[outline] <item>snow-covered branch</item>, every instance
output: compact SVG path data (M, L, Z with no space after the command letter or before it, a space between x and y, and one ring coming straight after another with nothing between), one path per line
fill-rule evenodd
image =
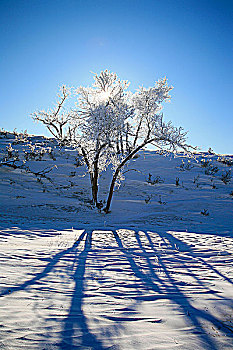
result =
M72 111L66 111L65 107L65 103L72 93L71 89L64 85L60 87L60 92L58 93L58 97L57 102L54 108L47 111L43 110L32 113L32 118L36 121L42 122L47 128L53 136L63 144L71 141L72 137L72 133L73 127L71 127L70 122L73 115Z

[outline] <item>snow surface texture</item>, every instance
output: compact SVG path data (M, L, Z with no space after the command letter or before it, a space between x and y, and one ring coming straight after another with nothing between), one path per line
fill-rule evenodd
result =
M131 163L128 169L138 169L125 173L126 179L115 193L110 215L101 213L91 207L89 180L76 158L78 153L70 149L61 149L53 147L54 160L46 154L40 160L29 160L27 164L34 173L51 166L58 165L48 175L51 181L20 169L14 169L4 166L0 167L1 226L0 233L0 277L0 349L7 349L148 349L232 349L233 345L233 284L232 194L233 188L231 179L225 184L221 177L232 168L219 161L217 155L197 154L198 163L192 159L188 162L182 155L165 157L157 153L146 151ZM6 151L6 146L14 141L13 134L0 138L1 158ZM102 191L99 196L104 200L110 173L106 172L101 179ZM46 143L51 145L52 141L34 137L32 143ZM20 142L12 147L22 153L26 146ZM228 163L233 159L228 155ZM219 171L212 170L216 165Z

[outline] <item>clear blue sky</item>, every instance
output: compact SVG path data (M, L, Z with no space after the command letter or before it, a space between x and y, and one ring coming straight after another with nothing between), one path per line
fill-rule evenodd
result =
M56 96L58 85L63 83L75 86L92 84L91 71L98 72L104 69L109 69L117 73L121 78L131 81L131 89L135 90L139 85L152 86L157 79L166 75L170 84L174 86L172 93L172 101L164 110L165 118L189 131L189 142L206 150L210 147L218 153L233 153L233 120L232 115L233 95L233 1L221 0L99 0L0 0L0 127L9 130L26 130L30 133L47 135L43 126L33 123L29 114L39 109L46 109L52 106Z

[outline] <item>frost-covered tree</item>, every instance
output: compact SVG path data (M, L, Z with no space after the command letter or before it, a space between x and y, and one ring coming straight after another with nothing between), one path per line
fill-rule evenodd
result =
M170 92L173 87L168 85L166 77L157 81L153 87L147 88L141 87L134 93L128 91L129 81L120 80L115 73L106 70L94 75L94 84L90 87L82 87L69 89L63 85L56 108L47 112L43 111L33 113L33 118L45 124L49 131L63 144L69 144L78 150L87 168L90 178L93 202L97 208L101 209L102 205L98 199L99 175L110 166L112 171L112 175L104 212L109 213L115 186L119 184L124 179L123 172L124 167L137 153L148 145L167 151L175 151L180 148L188 151L190 147L186 143L186 132L181 128L174 127L171 122L165 123L162 112L162 103L170 100ZM71 94L78 97L74 108L67 112L64 108L64 103Z
M59 140L60 144L64 145L65 144L69 144L71 140L72 136L71 136L74 131L70 124L72 116L72 110L67 111L64 106L71 94L71 88L67 87L64 85L60 87L60 91L58 94L58 98L56 102L55 107L46 111L44 110L39 111L32 114L32 118L36 121L42 122L47 128L54 137Z

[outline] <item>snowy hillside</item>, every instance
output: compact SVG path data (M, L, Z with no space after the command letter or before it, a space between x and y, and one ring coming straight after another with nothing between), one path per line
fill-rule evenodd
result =
M233 182L231 170L233 163L233 157L206 153L197 153L195 158L187 158L182 154L164 156L156 152L144 151L131 161L120 188L115 191L110 214L105 214L92 207L89 178L77 152L70 148L60 148L54 140L34 136L26 138L16 136L12 133L1 132L0 139L0 210L1 215L0 230L0 278L0 349L64 349L180 349L233 349L232 287L233 280ZM105 200L109 183L109 170L101 176L100 199Z
M92 207L90 189L89 177L84 166L80 165L81 161L76 150L66 148L60 149L55 141L38 137L30 137L31 144L37 147L32 151L25 142L15 142L15 135L10 134L0 139L1 160L7 154L6 147L12 143L13 153L18 151L21 161L14 163L20 166L26 157L25 167L30 168L30 172L5 166L0 167L1 225L29 224L41 228L49 222L59 228L91 228L95 229L110 228L157 229L175 229L182 231L208 233L231 234L233 223L233 181L231 177L231 168L233 164L233 156L227 156L211 155L202 153L196 154L196 159L187 159L180 154L175 157L171 155L164 157L158 153L147 151L140 153L138 158L133 159L126 170L125 179L119 189L115 191L111 213L107 215L100 213ZM99 197L104 201L107 195L110 179L108 172L104 172L100 180L102 192ZM49 170L53 167L52 171L45 174L49 179L39 175L45 169ZM32 159L25 153L37 155ZM38 173L36 177L32 172Z

